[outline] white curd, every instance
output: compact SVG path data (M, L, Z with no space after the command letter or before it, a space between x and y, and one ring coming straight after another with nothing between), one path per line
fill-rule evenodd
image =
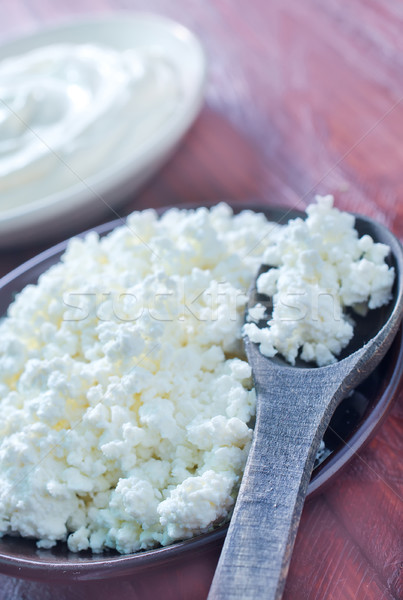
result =
M184 211L170 210L160 220L152 210L130 215L127 227L120 227L101 240L94 234L71 241L62 261L41 276L38 285L27 286L17 297L0 326L0 533L14 532L37 538L40 547L50 547L58 540L67 540L70 550L115 548L124 554L207 531L215 523L226 519L232 509L252 436L250 421L256 408L250 368L242 354L241 331L247 289L261 260L261 249L248 254L272 228L263 215L245 213L235 217L227 206L221 205L211 210Z
M259 329L255 323L245 323L244 330L250 340L258 344L261 353L269 357L279 352L293 365L298 355L304 360L323 366L336 361L339 354L348 344L353 336L354 322L344 310L349 306L359 314L389 303L395 274L393 267L389 268L385 261L390 250L388 246L374 242L368 234L360 238L354 226L354 216L333 207L333 197L329 196L317 197L317 203L307 207L307 220L296 219L289 222L273 242L269 243L263 257L263 263L273 267L257 279L257 291L273 298L273 312L267 319L267 326ZM259 306L251 309L251 320L259 320L265 316ZM257 311L258 319L253 317Z
M152 210L130 215L127 226L119 227L101 240L95 233L71 241L60 262L17 295L0 327L0 535L15 533L36 538L39 547L51 547L58 540L66 540L70 550L100 552L107 547L126 553L162 545L206 531L230 516L251 442L255 399L250 368L244 357L241 341L246 293L264 257L274 268L257 282L261 292L275 295L275 315L263 331L250 321L244 329L265 353L282 352L291 363L302 347L302 357L322 364L330 362L351 337L352 325L344 319L341 307L369 301L370 309L388 301L394 274L383 261L388 250L366 236L358 240L352 217L335 210L330 197L309 208L307 222L299 220L282 229L271 225L263 215L245 212L235 217L227 205L193 211L171 209L160 220ZM326 313L327 302L316 307L316 313L307 312L307 300L318 298L318 287L337 299L336 312ZM264 306L258 304L249 316L253 322L266 318ZM294 302L277 302L281 291L292 296Z

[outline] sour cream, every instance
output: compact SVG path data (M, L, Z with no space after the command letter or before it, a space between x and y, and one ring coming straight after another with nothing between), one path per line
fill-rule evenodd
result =
M135 50L118 51L111 48L90 44L63 44L45 46L21 55L3 60L0 64L0 211L7 211L79 183L91 183L91 176L119 163L129 152L140 151L143 143L160 127L169 120L181 96L180 83L174 67L156 52Z

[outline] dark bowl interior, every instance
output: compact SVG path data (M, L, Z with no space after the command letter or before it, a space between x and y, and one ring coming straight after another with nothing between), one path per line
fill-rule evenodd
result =
M124 556L112 551L97 556L85 551L78 554L69 552L65 543L59 543L55 548L48 550L38 549L33 540L7 536L0 540L0 571L13 576L48 582L84 582L124 577L129 574L138 576L145 570L153 575L154 579L163 573L170 572L175 573L175 565L179 565L190 574L195 567L200 568L209 560L213 567L225 536L227 525L223 525L210 532L166 547ZM332 452L322 461L315 465L308 491L308 498L322 491L333 479L359 449L366 443L386 414L393 400L403 372L403 354L402 335L400 330L388 353L380 364L363 383L339 405L324 436L325 445ZM25 285L36 282L40 274L58 261L66 246L67 240L46 251L22 265L0 280L0 316L5 314L8 306L15 296ZM285 223L288 219L303 215L296 211L253 203L231 203L236 213L245 208L265 213L269 220ZM121 225L121 221L117 220L94 229L102 235Z

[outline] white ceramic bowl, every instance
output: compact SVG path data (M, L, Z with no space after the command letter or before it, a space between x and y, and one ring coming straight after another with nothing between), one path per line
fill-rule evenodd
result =
M104 164L83 182L79 181L61 190L53 190L49 180L43 177L43 195L37 200L6 210L0 208L0 248L22 245L83 229L102 216L117 217L116 207L142 184L167 160L189 128L200 110L203 98L206 70L205 56L199 41L189 30L175 22L160 16L122 12L107 15L102 18L82 20L54 27L8 43L0 48L0 59L15 56L46 45L55 44L78 44L89 43L107 46L115 50L138 49L151 49L166 59L174 70L180 91L172 116L123 158L117 159L111 154L106 169ZM30 192L28 184L26 192L28 198Z

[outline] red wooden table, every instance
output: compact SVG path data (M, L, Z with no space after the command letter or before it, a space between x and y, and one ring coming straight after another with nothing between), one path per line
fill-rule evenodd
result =
M132 9L157 12L175 18L193 29L201 38L210 62L206 102L200 117L175 156L149 185L131 199L120 214L126 214L135 208L234 198L255 198L265 202L300 208L312 199L314 192L334 192L339 207L372 216L390 227L398 236L403 237L403 1L395 0L196 0L71 0L62 3L50 0L0 0L0 37L2 41L47 25L77 16ZM403 388L386 420L366 449L360 452L330 488L305 506L284 596L285 600L397 600L403 598L403 529ZM0 575L0 600L86 598L66 589L43 588ZM38 251L37 247L0 255L0 276ZM119 597L131 599L129 589ZM175 600L194 599L186 595Z

